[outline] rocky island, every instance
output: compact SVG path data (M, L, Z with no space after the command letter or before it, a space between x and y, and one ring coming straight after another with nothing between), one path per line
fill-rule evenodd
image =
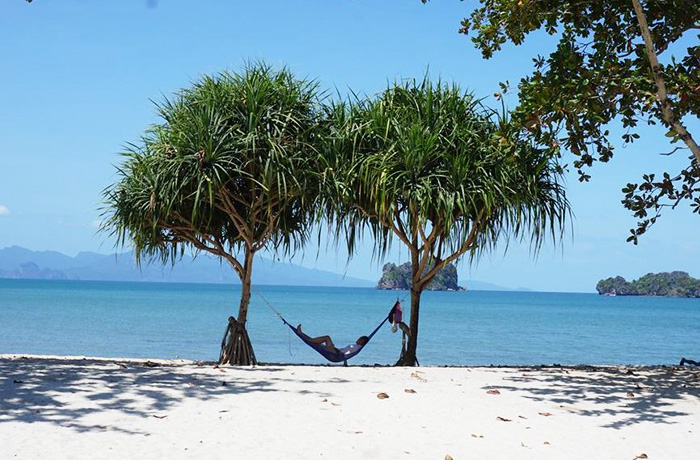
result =
M408 262L398 266L392 263L385 264L383 268L383 274L377 285L377 289L388 290L409 290L411 286L411 263ZM449 264L439 271L426 287L426 290L443 291L464 291L466 289L458 285L458 277L456 268L453 264Z
M631 282L626 281L623 277L619 276L602 280L597 283L596 288L597 292L601 295L640 296L695 298L700 298L700 280L690 277L688 273L680 271L673 272L651 273Z

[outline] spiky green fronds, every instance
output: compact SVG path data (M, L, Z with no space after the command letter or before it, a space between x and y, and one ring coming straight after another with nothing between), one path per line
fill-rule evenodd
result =
M445 262L454 260L464 253L474 256L493 248L498 240L509 237L530 238L534 249L538 249L547 233L556 239L560 236L570 211L560 180L561 170L554 160L526 140L504 119L483 108L473 97L456 86L432 82L427 78L421 81L406 81L392 86L375 98L356 98L336 104L328 109L324 151L326 195L325 210L334 225L337 237L346 235L349 248L353 249L360 228L369 227L378 241L377 250L382 257L394 237L398 237L402 242L420 252L422 260Z
M138 260L149 258L174 261L185 249L204 250L223 256L243 247L256 251L269 243L287 250L304 242L309 212L304 191L314 176L306 173L315 159L312 143L318 115L318 92L316 82L297 79L288 69L276 70L265 64L247 65L242 72L206 76L157 106L162 121L149 129L138 144L130 146L119 169L120 179L104 193L106 199L104 228L113 233L121 244L132 243Z

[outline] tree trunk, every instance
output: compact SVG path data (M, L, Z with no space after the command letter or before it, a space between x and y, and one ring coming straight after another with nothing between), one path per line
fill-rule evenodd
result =
M421 291L417 291L412 288L411 293L410 323L409 326L411 334L408 338L408 343L406 348L395 365L398 366L415 366L419 365L416 352L417 350L418 326Z
M254 252L247 248L244 257L243 272L241 277L241 295L238 316L238 322L245 328L251 295L251 283Z
M219 364L244 365L256 365L257 363L251 342L246 329L246 325L248 309L250 303L252 270L254 253L250 248L246 248L243 270L240 274L241 282L241 295L238 316L238 320L231 316L228 320L228 324L222 340L219 360Z
M402 353L395 366L417 366L418 362L416 353L417 349L418 331L419 318L420 300L423 286L420 282L420 273L418 273L419 266L417 254L412 257L412 274L411 299L410 320L409 327L411 334L408 339L408 344L405 350L402 350Z

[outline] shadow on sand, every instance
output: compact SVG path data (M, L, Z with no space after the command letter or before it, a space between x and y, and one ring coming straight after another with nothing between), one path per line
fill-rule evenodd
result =
M29 423L46 422L80 431L98 431L106 428L95 421L104 411L117 411L126 416L165 418L168 410L181 401L192 398L202 401L219 400L223 402L232 395L253 392L285 391L284 378L277 378L273 381L260 379L261 374L251 367L215 368L213 363L201 364L178 364L128 360L17 357L10 359L0 359L0 426L7 422L22 422ZM313 389L312 381L302 393L311 393L324 397L328 394ZM129 429L129 423L122 423L120 427L110 426L110 430L135 433ZM265 366L265 376L282 369L274 366ZM340 379L333 379L324 383L341 384L346 381Z
M614 421L601 426L617 429L645 422L669 424L675 423L675 419L690 414L672 409L673 404L681 400L693 400L695 404L700 403L700 369L682 368L675 366L643 367L592 367L586 366L567 368L520 368L517 376L505 378L518 385L510 386L498 386L501 390L506 389L526 398L558 405L563 409L581 416L598 417L605 415L612 416Z

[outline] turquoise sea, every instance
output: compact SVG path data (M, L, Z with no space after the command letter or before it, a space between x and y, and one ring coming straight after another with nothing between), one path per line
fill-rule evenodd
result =
M677 364L681 357L700 359L700 300L629 297L603 297L595 294L471 291L467 292L426 292L422 299L418 356L422 365L629 364ZM0 353L104 356L108 357L173 358L213 361L218 358L220 341L229 315L238 313L239 286L221 285L23 280L0 280ZM248 327L258 361L280 363L324 363L323 359L297 339L256 293L260 293L293 324L302 323L306 332L312 335L330 334L338 346L351 343L360 335L368 334L384 318L398 296L403 298L407 293L359 288L265 286L254 287ZM385 325L352 364L394 364L400 352L401 336ZM408 299L403 304L408 315Z

